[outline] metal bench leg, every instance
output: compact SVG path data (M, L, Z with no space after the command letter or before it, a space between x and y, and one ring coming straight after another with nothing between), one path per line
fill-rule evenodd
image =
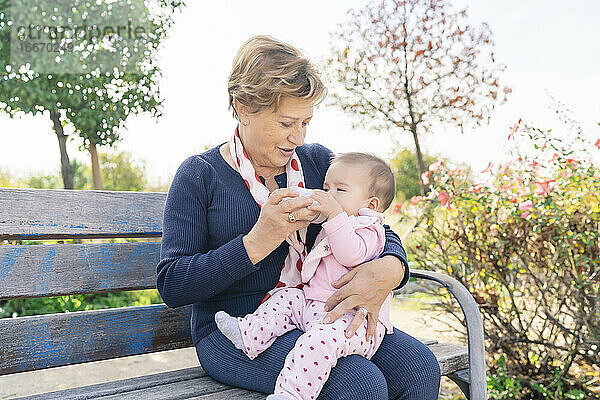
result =
M448 379L449 378L457 384L465 396L467 400L471 400L470 391L470 378L468 369L464 369L448 375Z
M462 284L455 279L449 276L431 271L415 270L411 270L410 275L412 277L431 280L437 282L447 289L457 300L464 314L467 330L469 361L469 369L467 370L466 381L463 377L466 375L459 375L462 371L455 373L456 379L451 376L451 379L455 381L464 393L468 393L467 398L474 400L488 400L485 360L484 335L482 321L478 306L471 294ZM458 383L461 380L469 384Z

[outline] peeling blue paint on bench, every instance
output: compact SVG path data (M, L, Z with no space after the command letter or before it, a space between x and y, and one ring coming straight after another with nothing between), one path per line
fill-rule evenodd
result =
M49 324L45 322L43 322L37 326L25 325L22 330L23 339L31 343L31 348L25 349L24 356L25 356L31 359L38 358L41 360L40 365L42 369L51 365L50 360L62 357L60 353L61 349L54 347L52 340L52 336Z
M57 253L56 248L49 248L45 256L42 260L40 266L40 277L39 286L42 291L47 291L49 287L48 283L51 279L52 266L55 262L56 254Z
M9 273L13 268L18 259L25 250L25 247L15 247L3 254L0 260L0 287L4 281L4 280Z
M190 308L170 309L162 305L158 305L56 314L42 316L0 319L0 330L3 336L0 346L0 375L5 374L126 356L191 346L190 327Z
M139 242L133 243L39 245L8 245L0 246L0 299L86 293L153 288L155 287L155 269L159 260L160 242ZM28 279L21 279L24 275Z
M86 191L82 190L22 189L0 188L0 239L56 238L115 237L156 237L161 236L163 210L166 199L166 193L114 192Z

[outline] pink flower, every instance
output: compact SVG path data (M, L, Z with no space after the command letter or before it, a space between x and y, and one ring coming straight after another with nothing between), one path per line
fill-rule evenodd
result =
M595 142L595 146L599 149L600 149L600 138Z
M433 163L429 166L429 171L435 173L439 172L440 167L443 165L443 161L441 160L440 160Z
M526 211L532 208L533 207L532 200L526 200L528 201L521 202L518 207L522 211Z
M448 193L444 191L441 191L438 196L438 200L441 202L442 206L447 207L445 208L450 209L450 197Z
M536 161L534 160L528 165L533 168L533 169L536 174L539 173L540 169L540 164Z
M552 158L548 161L552 162L556 161L559 157L559 154L558 153L554 153Z
M460 175L462 172L463 171L459 168L455 168L457 169L450 170L449 173L450 176L456 175Z
M521 218L526 219L530 214L531 213L527 211L521 214Z
M499 231L495 228L492 228L491 231L491 235L493 236L497 236L498 232Z
M448 247L448 242L444 239L443 238L440 244L440 248L441 246L442 250L446 250Z
M512 161L503 165L502 167L499 171L500 174L505 175L507 174L508 169L512 166L513 162Z
M573 175L570 171L566 170L563 170L560 174L562 178L567 179L573 176Z
M397 213L401 210L403 205L402 204L401 202L397 202L394 206L392 210L392 214L396 214Z
M488 166L481 172L484 173L491 171L492 166L493 166L492 162L489 162Z
M537 195L546 195L547 191L538 183L537 182L535 189L534 188L534 193Z
M415 196L410 199L410 205L413 206L414 206L420 203L423 199L423 197L421 196Z
M429 178L431 175L431 171L425 171L421 176L421 180L424 185L430 184L429 183Z
M556 187L556 180L552 179L547 179L547 180L539 182L536 183L536 187L534 191L535 194L540 195L547 195L550 191Z
M519 126L522 120L520 118L517 123L511 128L511 132L508 137L508 139L509 141L518 130L519 128Z

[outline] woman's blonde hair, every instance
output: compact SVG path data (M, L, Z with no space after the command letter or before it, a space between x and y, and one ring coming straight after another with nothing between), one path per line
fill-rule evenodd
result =
M305 99L317 105L326 96L326 89L315 68L301 52L292 46L268 36L256 36L251 38L242 45L234 59L231 73L228 80L229 108L233 109L234 118L239 119L233 103L235 99L248 108L250 113L256 113L268 108L278 109L282 97L287 96Z

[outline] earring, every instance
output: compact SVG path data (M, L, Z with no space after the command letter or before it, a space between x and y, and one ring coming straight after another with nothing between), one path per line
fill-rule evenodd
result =
M243 121L243 125L246 126L248 125L248 122L247 121Z

